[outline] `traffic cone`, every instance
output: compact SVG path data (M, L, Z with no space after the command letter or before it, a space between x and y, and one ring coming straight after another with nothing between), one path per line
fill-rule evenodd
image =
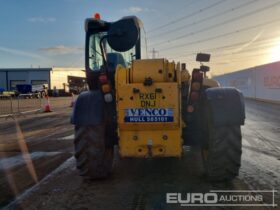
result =
M73 92L72 95L71 100L70 107L74 107L75 101L75 96Z
M47 112L51 112L51 108L49 100L49 97L47 96L45 96L45 101L44 110L42 111Z

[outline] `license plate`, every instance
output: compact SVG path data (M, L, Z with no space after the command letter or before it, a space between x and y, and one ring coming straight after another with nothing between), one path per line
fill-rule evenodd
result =
M138 98L138 102L140 107L145 108L150 108L157 107L158 105L158 95L155 93L139 93Z

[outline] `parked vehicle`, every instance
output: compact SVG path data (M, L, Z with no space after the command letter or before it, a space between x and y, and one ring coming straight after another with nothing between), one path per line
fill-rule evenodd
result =
M38 97L42 97L42 98L46 96L47 94L48 96L47 91L48 88L47 85L32 85L32 93L38 94Z
M17 91L16 95L20 95L25 97L26 98L33 98L37 97L38 98L42 98L46 96L47 94L47 89L46 85L39 85L23 84L19 84L17 85L16 86Z

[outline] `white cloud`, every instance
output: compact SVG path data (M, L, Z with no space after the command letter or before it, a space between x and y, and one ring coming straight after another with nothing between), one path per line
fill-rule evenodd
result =
M125 13L130 13L135 14L143 12L153 12L157 10L154 9L144 8L137 6L132 6L123 10Z
M138 13L143 11L144 10L140 7L130 7L128 10L129 12L134 13Z
M58 54L62 55L63 54L78 54L83 52L84 50L84 48L80 47L70 47L62 45L59 45L57 46L45 48L40 48L39 50L43 52L47 52L46 53L58 55Z
M52 17L33 17L26 19L30 22L35 23L48 23L55 22L56 20L56 18Z
M38 59L45 59L45 58L39 55L25 51L14 49L4 47L0 46L0 51L16 55L28 57Z

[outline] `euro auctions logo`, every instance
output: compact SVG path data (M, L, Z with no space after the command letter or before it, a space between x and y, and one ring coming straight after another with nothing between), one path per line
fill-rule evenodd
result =
M247 190L211 190L206 193L166 193L166 203L171 205L177 204L181 206L249 206L259 206L276 207L277 205L274 198L277 191L275 190L251 190L253 191Z
M180 193L167 193L166 196L166 202L169 203L189 204L194 204L198 203L199 204L214 204L218 203L218 197L217 193L204 193L206 194L200 193L188 193L184 194Z

